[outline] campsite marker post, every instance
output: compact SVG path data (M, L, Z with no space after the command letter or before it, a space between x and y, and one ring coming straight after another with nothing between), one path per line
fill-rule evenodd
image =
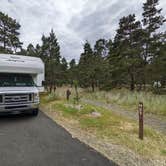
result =
M139 139L143 140L143 129L144 131L143 126L143 122L144 124L143 119L143 111L144 113L143 106L143 102L139 102L138 110L139 118Z

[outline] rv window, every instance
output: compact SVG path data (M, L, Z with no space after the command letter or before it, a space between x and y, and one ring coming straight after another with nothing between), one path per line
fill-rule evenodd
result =
M30 74L20 74L4 73L0 73L0 86L3 87L9 87L13 86L20 87L31 86L35 86L35 85L32 78Z

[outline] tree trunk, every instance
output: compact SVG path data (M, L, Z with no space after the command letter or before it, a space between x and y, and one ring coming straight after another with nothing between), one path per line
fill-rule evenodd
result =
M79 103L79 100L78 89L77 85L75 85L76 98L76 102Z
M54 94L56 90L56 85L54 84L53 88L54 90Z
M50 93L52 93L52 83L49 88L50 88Z
M91 85L92 89L92 92L96 91L95 90L95 86L93 81Z
M146 78L144 74L143 83L143 90L146 90Z
M131 80L130 86L130 90L133 91L135 89L134 76L133 74L130 74Z

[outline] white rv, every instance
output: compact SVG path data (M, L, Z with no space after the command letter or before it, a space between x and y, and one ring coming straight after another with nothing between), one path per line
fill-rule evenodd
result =
M40 58L19 55L5 54L0 54L0 113L10 113L14 114L22 112L27 112L27 111L33 114L33 115L37 115L38 113L39 99L39 92L45 90L42 86L42 82L44 81L44 64Z

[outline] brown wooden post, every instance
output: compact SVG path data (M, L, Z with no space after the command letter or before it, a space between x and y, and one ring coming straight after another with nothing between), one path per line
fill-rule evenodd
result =
M68 88L66 92L66 98L68 102L69 100L69 98L71 94L71 92Z
M143 129L144 125L143 122L144 124L143 119L143 111L144 113L143 106L143 102L139 102L138 110L139 118L139 139L143 140L143 136L144 132L143 134L144 127Z

